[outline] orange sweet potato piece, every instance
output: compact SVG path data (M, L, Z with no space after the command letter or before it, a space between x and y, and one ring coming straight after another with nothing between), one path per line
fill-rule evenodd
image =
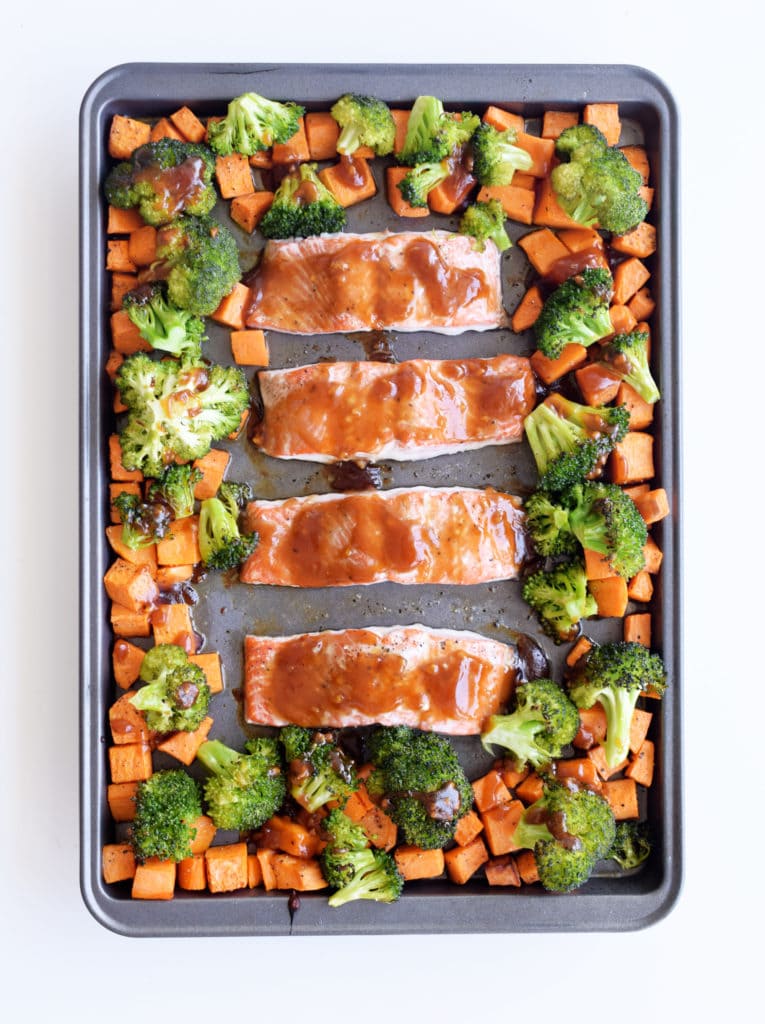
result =
M339 136L339 125L328 111L308 112L304 119L305 134L307 139L309 158L313 161L322 161L331 160L337 157L337 143Z
M630 416L629 429L633 431L640 431L650 426L654 418L654 404L646 402L635 390L631 385L623 381L620 385L616 397L616 403L626 407Z
M220 655L217 651L200 654L194 654L189 656L189 661L199 666L205 674L206 680L211 693L217 693L222 692L224 688L223 683L222 668Z
M249 194L255 191L252 175L247 156L239 153L233 153L228 155L217 155L215 165L215 176L221 196L225 199L231 199L235 197Z
M198 143L203 141L206 137L206 130L204 124L187 106L183 106L170 115L170 119L173 124L188 141Z
M615 267L613 274L614 287L613 292L613 303L618 304L627 304L638 290L642 288L650 277L650 273L641 260L634 256L630 256Z
M575 111L544 111L541 136L544 138L556 140L562 131L579 123L579 114Z
M649 535L643 549L643 553L645 558L645 570L652 574L657 574L660 569L663 557L663 553L653 538Z
M192 623L189 606L185 604L176 603L174 604L163 604L151 611L150 618L155 644L171 643L181 646L190 654L196 652L197 642Z
M135 695L132 691L121 695L110 707L108 713L109 724L113 743L116 745L132 743L150 743L151 733L146 723L143 712L133 706L130 699Z
M519 131L516 138L516 145L527 152L532 158L532 166L525 172L537 178L544 178L548 175L553 162L555 144L552 139L541 138Z
M524 766L520 769L517 768L515 762L512 758L506 758L500 762L498 769L505 784L510 790L514 790L529 774L529 768Z
M204 456L194 461L192 466L202 472L202 479L195 485L194 494L195 499L202 500L214 497L218 490L223 479L231 458L230 453L226 450L213 448Z
M355 156L342 158L338 163L325 168L319 172L318 176L340 204L347 208L375 195L377 191L376 184L367 160L362 157Z
M638 322L649 319L655 309L655 303L648 288L644 287L638 289L629 301L628 307Z
M179 861L177 871L177 882L178 888L188 891L204 891L207 887L206 864L204 854L198 853Z
M111 239L107 241L107 251L106 270L116 272L135 273L137 269L135 263L131 260L129 252L129 242L125 239Z
M120 558L136 566L146 566L153 577L156 573L157 564L156 551L156 545L153 544L143 548L133 549L124 543L122 538L123 528L121 524L111 524L105 531L110 546Z
M479 811L482 812L501 804L510 802L512 798L510 793L502 778L500 772L496 769L492 769L483 776L471 782L475 804Z
M618 484L630 484L650 479L654 476L653 445L653 436L647 433L629 430L621 442L617 443L609 458L609 469L611 482Z
M608 404L616 398L621 382L621 378L619 374L607 367L597 363L588 363L575 370L575 376L578 387L585 405L593 407Z
M196 514L173 521L169 533L157 542L156 549L157 561L159 565L184 565L195 564L201 561L201 553L199 547L199 518Z
M250 408L245 408L241 415L239 423L235 429L226 437L230 440L236 440L244 429L250 414Z
M148 266L156 260L157 229L150 225L145 225L133 231L129 236L128 244L130 259L137 267Z
M627 581L618 575L607 578L588 581L588 589L596 601L598 609L598 615L602 617L623 617L626 611L628 603L627 588Z
M624 305L612 305L609 310L609 315L613 329L615 334L626 334L630 333L635 329L637 322L629 307Z
M527 805L533 803L543 795L543 779L535 772L531 772L515 789L515 795Z
M279 165L300 163L311 159L310 148L306 133L305 119L302 115L299 119L297 131L285 143L274 143L271 152L271 158L274 165Z
M113 675L118 686L123 689L127 689L138 679L141 665L145 654L144 650L124 639L117 639L114 644L112 654Z
M394 852L394 858L401 874L405 881L410 881L418 879L440 877L444 872L445 863L443 850L439 849L425 850L418 847L401 845Z
M177 141L188 141L185 137L168 118L162 118L151 128L150 141L154 142L166 138L174 139Z
M645 147L637 145L629 145L620 147L623 154L631 165L641 176L643 185L647 185L650 178L650 168L649 161Z
M156 745L158 750L174 758L187 766L192 764L202 743L206 741L214 720L208 715L196 730L189 732L180 731L171 734Z
M266 367L269 363L269 351L265 333L258 329L235 331L230 332L230 341L234 362L241 366L253 366Z
M116 272L111 274L111 303L110 308L113 313L122 308L123 300L124 296L138 285L138 279L136 275L127 273Z
M140 612L144 611L155 603L159 595L158 589L150 570L146 565L135 565L119 557L107 571L104 577L104 585L109 598L114 602L134 611Z
M490 125L499 131L505 131L511 128L517 132L523 132L525 128L525 122L523 116L496 106L490 105L485 111L481 118L483 122Z
M634 500L642 517L648 526L660 521L669 515L670 509L667 494L665 488L658 488L649 491Z
M556 261L568 255L569 251L566 247L549 228L545 227L525 235L519 239L518 244L524 251L533 267L541 276L545 276Z
M584 549L585 569L586 578L589 580L601 580L610 578L615 575L607 557L590 549Z
M604 780L608 780L614 775L618 774L628 763L627 759L614 766L609 766L606 759L605 748L601 745L590 748L587 752L587 758L591 760L595 766L600 777Z
M131 208L123 209L109 205L107 213L107 234L128 234L134 230L143 226L144 222L142 217L137 208Z
M138 782L149 778L152 773L152 766L151 749L147 743L133 743L111 746L108 751L110 767L110 775L112 783Z
M131 892L132 899L159 900L173 899L177 872L177 866L175 862L151 858L142 864L137 864Z
M233 329L244 329L244 310L249 300L250 290L239 281L234 287L230 293L222 299L218 307L210 316L216 322Z
M376 847L388 851L395 846L397 839L397 826L387 814L379 807L373 806L362 818L358 823L365 833L371 844Z
M248 864L248 888L255 888L263 884L263 876L260 863L257 854L248 854L247 862ZM263 851L269 853L273 851Z
M107 375L113 383L117 373L124 360L124 356L119 352L114 349L111 349L104 368ZM116 509L112 507L112 522L119 522L120 519ZM116 491L111 497L115 497L120 492ZM115 399L119 396L115 389ZM138 490L134 493L141 494ZM113 487L117 485L110 485Z
M625 641L641 643L645 646L650 648L651 644L651 617L650 613L635 613L625 617L623 628L623 638Z
M533 189L518 187L514 178L512 184L499 186L495 185L482 187L478 192L477 200L481 202L487 202L492 199L496 199L501 203L508 218L523 224L533 224L535 193Z
M645 742L653 716L653 714L641 708L634 708L630 723L629 742L629 748L632 753L637 753Z
M444 853L445 866L450 880L456 884L466 884L473 875L489 858L488 852L480 836L474 839L469 845L462 847L456 846Z
M169 589L177 584L190 580L194 574L194 565L170 566L164 566L157 569L155 576L158 585L161 590Z
M536 863L533 851L529 850L524 850L517 854L513 858L522 882L525 884L533 884L539 881L539 877Z
M626 255L644 259L656 252L657 236L655 227L644 220L625 234L611 237L610 245L613 249Z
M633 779L625 778L621 779L613 779L603 783L602 795L608 800L617 821L637 818L639 814L636 783Z
M560 205L552 185L551 178L549 175L540 180L536 192L536 199L532 223L549 227L574 229L577 222L566 213Z
M521 883L519 872L514 858L508 855L493 858L486 863L485 870L486 879L490 886L508 886L519 887Z
M260 869L262 883L267 892L276 888L276 878L273 866L273 862L278 853L274 850L270 849L259 849L255 852Z
M141 481L144 479L143 474L140 470L127 470L122 463L122 453L119 436L113 433L109 438L110 475L112 480L117 481Z
M369 797L366 787L362 784L355 792L350 795L343 810L346 815L352 821L358 824L362 821L365 815L374 808L374 805Z
M110 156L116 160L128 160L136 148L149 142L151 133L151 126L144 122L128 117L120 115L115 115L111 122L108 143L108 151Z
M590 788L599 789L600 783L597 770L591 759L584 757L573 757L554 761L554 767L556 778L561 779L572 779Z
M112 345L116 351L124 356L133 354L140 351L151 351L151 345L141 337L139 329L133 322L126 311L120 309L111 314L110 325Z
M653 593L653 583L650 574L645 570L641 570L629 581L628 590L628 596L631 601L646 602L651 600Z
M243 195L239 195L232 199L230 207L230 215L232 220L248 233L252 233L255 229L264 215L273 203L274 197L274 191L260 190Z
M593 125L603 133L609 146L614 146L618 144L621 133L621 126L618 103L593 103L585 106L583 113L583 123Z
M588 709L578 709L580 723L579 728L571 744L577 749L588 750L594 746L602 743L605 738L607 727L607 721L605 711L601 704L597 703Z
M247 846L245 842L239 842L209 848L204 854L207 875L208 887L211 892L228 892L246 888L248 879L247 864Z
M428 207L417 207L413 206L405 200L398 186L410 169L406 167L391 166L386 169L386 193L388 202L394 213L401 217L425 217L429 215L430 211Z
M533 326L542 311L544 300L539 286L535 284L528 288L513 314L511 324L514 332L519 333Z
M315 859L308 859L296 857L285 853L276 853L272 861L272 865L277 889L303 891L315 891L327 888L327 883L323 875L319 862Z
M148 637L151 632L149 610L136 611L113 601L110 612L110 619L112 630L117 637L126 638Z
M484 837L493 856L497 856L511 852L518 849L512 838L525 808L524 804L518 798L509 802L500 804L481 813L481 818L484 828Z
M203 853L211 846L217 830L212 820L208 816L203 814L194 821L192 826L196 832L191 842L191 850L192 854L199 854Z
M316 834L298 822L283 815L274 815L266 822L258 836L258 843L296 857L313 858L318 854L322 842Z
M483 829L483 823L475 811L471 810L460 818L457 824L454 837L456 842L461 846L468 845Z
M580 636L571 649L565 659L567 666L572 667L585 654L592 648L592 642L587 636Z
M557 236L570 252L581 252L587 250L594 250L603 251L603 239L594 228L578 226L563 229L557 232Z
M136 780L131 782L111 783L107 784L107 800L110 812L115 822L128 822L134 820L135 814L135 801L138 783Z
M649 788L653 780L655 757L655 748L653 742L646 739L638 751L634 755L624 772L625 777Z

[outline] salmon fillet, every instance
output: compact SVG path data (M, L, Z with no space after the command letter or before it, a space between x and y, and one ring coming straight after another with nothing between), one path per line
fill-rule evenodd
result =
M458 735L479 734L490 716L500 711L509 697L516 675L517 660L515 648L468 631L440 630L418 625L317 632L283 637L246 636L244 648L244 709L247 722L273 726L295 724L307 727L341 728L375 724L400 725Z
M249 276L250 298L244 314L247 328L270 329L293 334L319 334L389 329L404 332L427 330L449 334L507 326L507 319L502 303L499 250L489 241L481 253L469 237L445 231L401 233L339 234L267 242L259 267Z
M258 533L259 542L240 570L241 582L301 587L349 586L390 581L405 584L473 584L515 578L526 553L523 511L518 498L490 489L413 487L382 491L336 493L249 503L245 511L245 530Z
M324 363L258 373L264 413L251 438L269 456L323 462L384 459L413 460L520 440L524 420L535 404L535 382L528 358L511 355L493 357L457 360L412 360L396 364L367 361Z

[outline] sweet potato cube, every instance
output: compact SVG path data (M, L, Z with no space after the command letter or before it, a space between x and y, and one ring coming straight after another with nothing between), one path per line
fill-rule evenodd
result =
M514 221L525 224L532 224L535 204L535 193L533 189L522 188L517 185L514 178L511 184L499 186L482 186L477 196L477 201L484 202L496 199L500 202L508 218Z
M369 796L366 788L362 783L357 790L350 795L343 809L345 814L352 821L358 824L362 821L365 815L375 807Z
M481 813L481 819L484 826L484 837L493 856L497 856L512 852L518 848L513 841L513 836L525 808L521 800L517 799L493 807Z
M653 455L653 435L644 432L629 430L621 441L616 444L609 458L609 466L611 482L622 485L635 483L651 479L655 474Z
M194 821L192 826L195 830L195 835L191 842L191 848L192 854L198 854L203 853L211 846L217 830L209 816L202 814Z
M230 335L230 339L232 354L235 363L241 366L251 366L266 367L269 363L269 350L264 331L257 329L250 330L232 331Z
M624 234L612 237L610 242L611 248L626 255L643 259L649 257L656 251L657 243L657 236L656 227L644 221Z
M259 860L256 854L248 854L247 862L248 866L248 879L247 888L255 888L263 884L263 876Z
M137 864L131 894L133 899L162 900L173 899L176 881L177 867L175 862L150 858L143 864Z
M111 301L110 308L113 313L122 308L123 300L125 295L136 287L138 283L138 279L136 275L122 272L113 272L111 275Z
M533 215L533 224L549 227L574 229L577 223L560 205L552 185L551 177L548 175L540 179L536 191L536 197Z
M158 588L150 570L146 565L136 565L118 557L104 575L104 585L109 598L114 602L134 611L141 612L152 606L159 596Z
M456 846L444 853L444 860L447 873L451 881L461 885L466 884L479 868L488 861L489 855L485 845L479 835L471 843L464 847Z
M188 891L204 891L207 887L206 864L204 854L198 853L179 861L177 869L177 882L178 888Z
M519 239L518 244L524 251L535 270L542 276L546 276L555 262L569 254L569 249L546 227L545 227L525 235Z
M272 849L257 849L256 855L260 869L262 883L267 892L277 888L276 878L273 866L273 862L278 853Z
M191 620L190 610L187 604L175 603L177 604L163 604L151 611L150 620L156 645L167 643L176 644L183 647L189 654L196 653L197 640Z
M145 653L143 649L123 639L118 639L114 644L112 652L112 664L115 681L120 688L127 689L139 678L140 669Z
M157 228L151 225L145 225L131 232L128 241L130 260L138 267L148 266L156 260Z
M548 357L538 350L534 352L530 358L531 367L539 379L545 384L551 384L560 379L583 364L587 357L587 349L577 343L570 343L565 345L560 355L555 358Z
M194 574L195 565L172 566L164 566L157 569L155 576L158 587L162 590L169 589L178 584L191 580Z
M557 111L553 110L544 112L542 126L541 137L556 140L562 131L579 123L579 115L577 111Z
M102 848L102 871L104 881L109 884L132 879L135 875L136 865L134 853L130 844L105 844Z
M525 172L537 178L544 178L549 174L553 161L555 145L553 140L530 135L520 130L516 137L516 145L527 152L532 158L532 166Z
M654 404L646 402L635 390L630 384L622 381L616 395L616 403L625 406L629 413L629 430L634 431L640 431L650 427L654 418Z
M328 887L317 860L297 857L286 853L277 853L274 857L272 863L276 884L276 888L301 892L322 890Z
M105 532L109 543L114 552L123 560L135 566L146 566L153 577L156 573L157 563L156 545L152 544L142 548L134 549L123 542L123 528L121 524L112 524L106 528Z
M122 453L119 435L113 433L109 438L110 475L112 480L120 482L125 481L143 481L144 477L140 470L127 470L124 466L122 460Z
M625 616L623 628L623 639L626 641L640 643L650 648L651 644L651 617L650 613L637 613Z
M607 727L607 721L605 711L601 704L597 703L588 709L582 709L578 711L580 723L577 733L572 742L573 746L578 749L587 750L602 743L605 738Z
M204 141L206 136L206 130L204 124L187 106L183 106L170 115L170 119L173 124L182 134L188 141L196 143Z
M650 318L655 309L655 303L648 288L642 287L633 295L628 304L629 309L635 317L636 321L644 321Z
M533 326L542 311L544 301L539 285L532 285L527 290L513 313L511 323L514 332L519 333Z
M646 602L650 601L653 595L653 583L650 575L645 569L640 571L629 581L628 588L628 596L631 601Z
M596 363L588 363L576 369L574 375L584 404L591 407L595 407L608 404L616 398L621 382L621 377L617 372Z
M530 769L524 766L519 769L516 765L515 760L509 757L501 761L498 769L503 780L508 789L513 790L528 777Z
M355 156L340 163L332 165L320 171L318 176L340 204L347 208L375 195L377 190L374 178L368 163L364 158ZM353 174L349 175L346 164L353 167ZM358 184L351 178L358 179Z
M231 200L230 211L231 219L247 232L252 233L258 225L265 214L272 204L274 199L274 191L261 190L237 196Z
M309 159L313 161L324 161L331 160L337 157L337 142L340 130L339 126L329 111L308 112L304 117L304 129L308 147Z
M128 234L134 230L141 227L144 223L143 219L137 208L131 208L123 209L109 205L107 213L107 234Z
M418 847L401 845L394 852L394 857L398 868L405 881L410 881L418 879L440 877L444 872L445 864L443 850L439 849L425 850Z
M487 881L490 886L508 886L519 887L521 883L519 872L514 858L508 855L493 858L485 864L485 873Z
M137 742L138 743L116 745L109 748L109 756L111 779L112 783L136 782L148 779L152 774L152 765L151 750L148 744Z
M156 548L157 561L159 565L182 565L195 564L201 560L201 553L199 547L199 518L197 514L173 521L170 532L157 543Z
M647 185L650 178L650 168L648 156L645 147L637 145L628 145L620 147L621 151L631 165L641 176L643 185Z
M597 770L592 761L586 757L570 757L554 761L554 768L556 779L571 779L582 785L597 791L600 787L600 782Z
M150 616L148 610L136 611L113 601L111 606L110 617L111 626L115 636L122 638L148 637L151 632Z
M149 743L151 736L151 732L147 726L144 714L130 702L135 693L131 692L122 694L115 703L110 706L108 715L112 741L115 745L133 743Z
M468 845L483 829L483 824L479 816L472 809L460 818L457 824L454 837L456 842L461 846Z
M132 782L112 783L107 784L107 802L114 822L128 822L134 820L135 814L135 804L138 782L133 780Z
M150 141L154 142L166 138L174 139L177 141L187 141L184 136L173 124L168 118L162 118L151 128Z
M233 329L244 329L244 310L249 301L249 289L239 281L229 294L222 299L218 307L210 316L216 322Z
M482 812L501 804L510 802L512 797L498 770L493 769L471 783L473 790L475 804L479 811Z
M244 155L239 153L233 153L225 156L217 155L215 165L215 176L221 196L225 199L231 199L235 197L253 193L255 189L248 158Z
M411 112L410 110L395 109L391 109L391 113L393 117L396 128L394 147L394 154L400 153L403 149L407 133L409 120Z
M649 535L643 549L643 553L645 558L645 570L653 575L659 572L663 558L663 553L653 538Z
M607 780L622 771L627 764L627 759L614 766L609 765L606 758L605 749L601 744L588 750L586 755L593 763L598 773L603 780Z
M624 578L617 576L612 576L604 579L596 579L588 581L588 589L597 602L598 613L599 617L623 617L626 611L628 603L627 582Z
M398 186L410 169L406 167L391 166L386 169L386 192L388 203L395 214L401 217L419 218L428 216L430 212L428 206L418 207L412 205L405 200Z
M600 580L607 579L615 575L607 556L590 549L584 549L584 553L585 575L588 580Z
M305 119L302 115L299 119L297 131L284 143L274 143L272 147L271 158L274 165L292 164L305 162L312 158L306 132Z
M640 288L642 288L650 277L650 273L638 257L631 256L616 266L613 275L614 284L613 295L613 303L618 304L627 304Z
M543 795L543 779L535 772L531 772L515 790L515 795L527 805L534 803Z
M655 757L655 748L653 742L646 739L638 751L634 755L624 773L626 777L646 787L650 787L653 780Z
M218 693L223 691L223 682L221 660L218 652L209 652L202 654L193 654L189 656L189 660L200 667L205 674L206 680L211 693Z
M603 795L608 801L613 811L615 819L619 821L637 818L639 814L636 783L632 778L607 780L603 785Z
M641 708L634 708L630 724L629 745L631 753L637 753L642 746L646 739L649 727L653 717L653 714Z
M624 305L612 305L609 310L609 315L614 333L619 334L629 334L635 329L637 322L632 312L628 306Z
M134 274L136 271L136 265L131 260L129 252L129 244L128 240L122 239L111 239L107 241L107 254L106 267L107 271L129 273Z
M151 351L151 345L142 337L138 328L133 322L126 311L119 309L110 316L110 325L112 345L116 351L124 356L130 355L142 351Z
M618 144L621 133L621 126L618 103L593 103L585 105L583 113L583 123L596 126L603 134L609 146L614 146Z
M109 155L116 160L128 160L136 148L149 142L151 133L151 126L144 122L128 117L116 114L112 119L109 132L108 147Z
M565 660L568 667L573 667L580 658L592 648L592 642L587 636L580 636L575 643L567 655Z
M670 508L667 494L665 488L658 488L649 491L634 500L642 517L648 526L660 521L669 515Z
M192 466L202 472L202 479L195 485L194 496L197 500L204 500L215 496L223 480L231 458L231 454L227 450L213 448L204 456L194 461Z
M533 851L529 850L525 850L515 855L514 860L521 879L524 884L533 884L539 881L539 877L536 863Z
M196 730L189 732L174 732L157 744L157 750L169 755L187 766L193 762L202 743L206 741L214 720L208 715Z
M208 887L211 892L228 892L246 888L248 876L247 869L247 846L245 842L240 842L208 848L204 853L207 873Z
M501 132L505 131L511 128L517 132L523 132L525 128L525 121L522 115L515 113L493 105L489 105L484 112L482 119L483 122L490 125Z
M378 848L388 851L395 846L397 839L397 826L387 814L379 807L373 806L362 818L359 823L372 845Z

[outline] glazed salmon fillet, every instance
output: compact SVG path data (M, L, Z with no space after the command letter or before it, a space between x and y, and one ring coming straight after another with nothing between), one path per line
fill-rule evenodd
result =
M259 542L240 570L241 582L299 587L317 587L363 585L389 581L405 584L474 584L516 578L526 553L524 519L520 499L491 489L413 487L382 491L346 492L249 503L245 511L245 530L258 533Z
M509 697L516 677L517 659L515 648L468 631L439 630L420 625L371 627L276 637L246 636L244 646L244 709L247 722L278 727L291 723L307 727L341 728L374 724L402 725L456 735L479 734L490 716L500 711Z
M312 364L291 369L261 371L258 376L264 412L262 420L255 428L251 439L269 456L322 462L424 459L443 454L518 441L522 435L524 418L532 411L535 401L535 381L528 358L511 355L455 360L416 359L396 364L367 361Z
M300 334L394 330L405 332L428 330L452 335L469 330L487 330L508 325L502 302L499 250L489 241L482 252L476 249L471 238L445 231L426 232L319 235L310 238L268 241L258 268L249 276L250 298L245 310L245 327Z

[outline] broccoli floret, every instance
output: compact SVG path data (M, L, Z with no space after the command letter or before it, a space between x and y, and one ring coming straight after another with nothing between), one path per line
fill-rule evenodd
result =
M392 730L378 729L372 735L367 752L374 769L367 783L370 793L383 797L387 811L402 833L404 842L426 849L441 848L453 839L457 823L470 809L473 795L471 786L452 746L446 737L433 733L420 732L404 727L396 727L390 738L379 735Z
M217 828L239 831L250 831L258 828L278 811L286 796L286 785L279 745L275 737L259 737L245 742L245 752L238 752L218 740L203 742L196 757L212 775L202 784L208 814Z
M459 226L459 233L472 236L475 240L475 246L479 251L483 251L488 240L493 241L500 253L511 247L512 243L504 227L505 219L505 211L500 201L496 199L491 199L487 201L477 201L469 205L462 215Z
M340 749L333 733L316 732L292 725L281 729L280 738L285 750L285 759L288 765L288 789L294 800L312 814L330 801L339 801L342 806L358 787L354 762Z
M146 280L161 280L166 282L168 300L174 305L200 317L209 315L215 311L223 298L230 293L241 278L238 251L234 237L226 227L209 217L194 217L182 216L159 229L157 236L156 261L147 272Z
M412 167L419 164L436 164L453 154L470 140L480 123L480 119L469 111L458 115L445 112L442 101L432 96L421 96L416 99L410 114L404 146L396 158L401 165Z
M181 519L190 516L194 513L194 490L196 486L204 477L200 469L187 465L168 465L159 478L150 482L147 493L148 500L154 502L162 502L170 508L174 519Z
M123 402L128 408L126 424L120 435L123 465L128 469L140 469L146 476L160 477L169 464L190 462L205 455L214 441L223 439L238 427L243 412L249 404L249 394L245 377L241 369L217 365L184 366L172 360L154 361L145 353L137 353L124 360L117 373L116 384Z
M199 784L181 768L155 772L149 779L139 782L136 793L135 815L130 832L130 838L136 858L142 862L154 856L164 860L180 861L191 855L191 845L196 835L194 824L202 813Z
M646 822L628 821L621 821L616 824L614 841L607 858L615 861L625 870L630 870L638 866L648 858L651 852L652 846L650 831Z
M615 234L623 234L644 220L648 211L647 204L639 194L642 183L641 175L632 168L624 154L616 147L610 147L601 132L595 126L582 124L565 129L556 141L556 154L562 162L551 171L551 182L559 204L578 223L588 226L596 225Z
M514 698L514 710L508 714L491 716L486 730L480 738L484 747L490 754L494 746L504 747L515 756L516 766L520 771L529 762L535 769L550 763L552 759L560 756L563 748L572 741L578 730L579 718L577 709L557 684L553 680L543 678L529 681L516 687Z
M379 157L392 152L395 140L395 123L389 107L382 101L374 97L355 94L345 94L336 101L329 112L341 128L337 144L337 150L340 154L349 155L361 146L370 146Z
M423 208L428 206L428 194L449 177L450 169L448 161L444 160L436 163L421 163L411 168L398 184L398 188L404 200L411 206Z
M533 161L531 155L525 150L516 145L517 132L511 128L501 132L490 124L482 123L477 128L471 142L474 158L474 172L479 183L485 186L503 186L511 183L516 170L527 171L531 168Z
M167 302L164 286L160 281L142 285L127 293L123 299L123 308L141 335L153 348L171 353L185 362L195 363L201 360L201 344L206 338L204 332L204 320Z
M547 781L541 798L525 810L513 835L513 840L516 846L533 850L541 884L551 892L567 892L579 887L588 880L598 860L607 856L613 844L615 825L613 813L607 801L593 792L585 789L573 790L555 781Z
M661 657L638 642L616 641L593 647L575 663L568 680L569 695L579 709L589 709L597 702L601 704L606 714L606 737L603 745L607 764L611 767L621 764L628 756L630 726L634 709L641 692L647 691L660 696L666 688L666 673Z
M183 213L201 217L211 211L218 197L211 180L215 169L215 158L206 146L168 138L164 138L138 147L129 160L118 164L107 177L104 188L107 201L113 206L120 208L138 207L143 220L154 226L166 224Z
M142 660L139 677L146 685L139 689L130 699L134 707L143 712L148 728L157 732L193 731L200 725L207 713L210 697L210 691L203 669L189 661L186 651L180 646L173 644L160 644L149 650Z
M257 533L244 533L239 530L238 519L240 509L238 499L252 493L248 486L222 483L216 496L202 501L200 509L199 524L199 544L203 562L210 568L228 570L240 564L252 553L258 540Z
M122 525L121 541L128 547L135 550L151 546L167 535L172 519L171 509L162 501L151 500L144 502L136 495L123 491L112 501L118 511Z
M608 558L610 566L617 575L630 579L645 566L644 547L647 540L647 526L633 499L622 489L616 485L599 482L586 482L574 486L563 494L562 503L568 510L568 520L571 531L584 549L592 550Z
M612 371L618 373L622 380L629 384L649 405L659 400L660 392L650 370L648 355L648 333L639 331L634 331L627 334L620 334L611 338L602 346L601 361Z
M524 422L524 429L533 454L540 477L539 484L541 489L553 492L558 492L584 479L599 475L608 455L627 432L630 412L623 406L593 408L572 402L558 393L552 393L530 413Z
M260 231L266 238L277 239L308 236L342 231L346 223L346 211L326 187L316 173L317 165L313 163L304 163L293 173L286 175L282 180L275 194L272 204L260 222Z
M285 143L298 131L300 118L305 112L303 107L293 102L280 102L267 99L253 92L247 92L229 101L226 117L219 121L209 121L208 126L208 139L211 147L217 154L226 155L240 153L249 156L269 148L275 143Z
M535 338L539 349L550 359L557 359L567 344L576 343L586 347L614 332L609 313L609 306L613 291L613 280L609 271L599 267L587 267L580 273L569 278L556 288L545 301L541 312L534 325Z
M537 613L543 630L558 644L575 638L580 620L597 614L597 603L587 588L587 579L583 565L578 560L555 567L548 571L542 570L530 576L524 583L522 591L523 599Z
M538 489L525 500L524 507L526 529L538 554L543 557L552 557L577 553L579 549L578 543L570 528L568 510L556 502L551 495L544 491Z
M398 900L403 888L403 879L392 856L383 850L370 849L364 831L351 821L338 809L333 809L323 823L323 829L328 841L320 856L324 876L329 885L336 890L328 900L329 906L336 907L355 900L366 899L388 903Z

